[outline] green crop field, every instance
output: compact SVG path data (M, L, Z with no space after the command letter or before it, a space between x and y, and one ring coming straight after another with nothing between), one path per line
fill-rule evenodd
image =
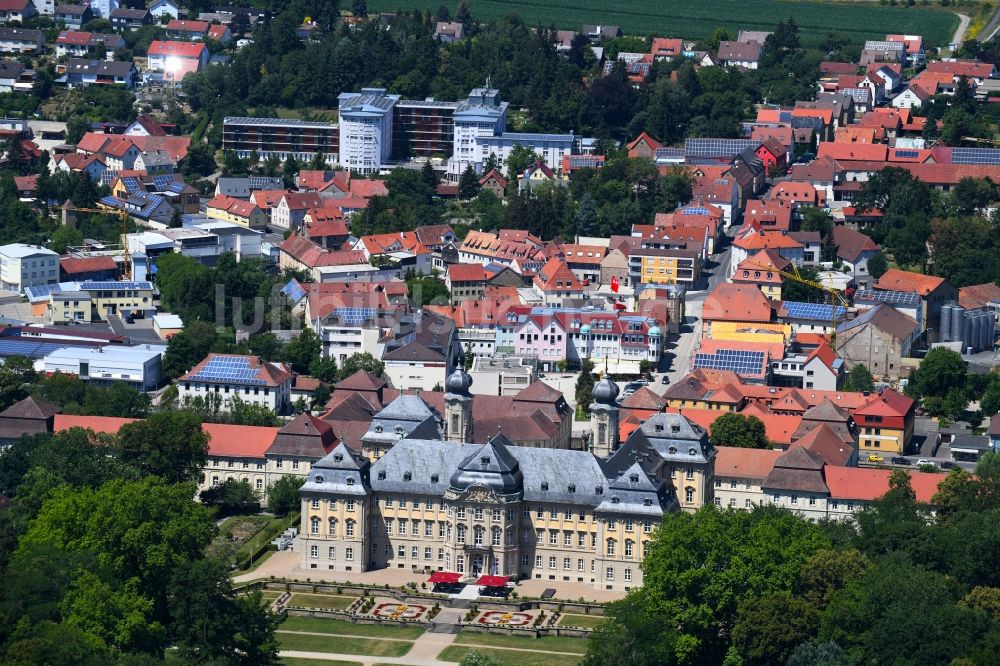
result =
M947 45L958 24L958 16L935 7L894 7L865 2L814 2L783 0L711 0L700 2L685 0L633 0L627 3L612 3L605 0L470 0L470 7L475 20L484 21L515 14L531 25L555 26L564 29L579 29L582 24L619 25L626 34L667 36L696 39L709 37L718 27L725 27L735 36L739 30L772 30L778 21L792 17L798 25L805 45L816 45L829 34L833 33L859 43L867 39L882 38L887 32L922 34L929 45ZM369 0L368 12L422 9L437 10L441 0ZM454 13L457 1L443 3Z

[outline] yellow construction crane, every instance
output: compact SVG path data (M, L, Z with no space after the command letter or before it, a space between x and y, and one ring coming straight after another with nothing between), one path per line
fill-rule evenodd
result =
M1000 145L1000 140L995 140L973 137L964 136L960 138L963 141L967 141L975 143L984 143L994 145Z
M849 302L840 289L802 276L797 266L793 261L788 270L778 269L774 266L765 266L751 262L749 266L762 270L777 273L787 279L816 288L827 293L829 297L831 308L831 332L830 336L831 346L835 348L837 320L836 315L836 307L840 305L846 308L850 306Z
M110 208L94 208L75 207L66 209L75 212L80 212L114 216L119 218L122 222L122 243L124 255L124 263L123 276L125 280L131 280L132 276L131 258L127 242L128 224L131 216L127 211Z

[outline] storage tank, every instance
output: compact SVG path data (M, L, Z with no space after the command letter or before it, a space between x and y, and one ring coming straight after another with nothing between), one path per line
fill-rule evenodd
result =
M953 306L949 303L942 305L940 318L939 337L939 342L948 342L952 340L951 332L952 316Z
M956 305L952 307L950 331L951 341L963 341L964 310L959 306Z
M980 350L981 335L983 323L979 312L970 312L968 315L967 329L968 328L967 336L968 340L966 346L973 348L974 353Z
M987 351L991 349L992 345L992 335L994 326L991 314L987 310L982 310L979 315L982 326L981 327L979 339L979 349L982 351Z

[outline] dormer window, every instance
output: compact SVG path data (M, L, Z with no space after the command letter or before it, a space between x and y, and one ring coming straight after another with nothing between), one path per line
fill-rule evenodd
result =
M633 483L638 483L639 481L639 475L637 474L631 474L630 477L630 482Z
M382 433L383 429L382 425L378 424L374 426L374 431L377 433Z
M672 455L677 453L677 451L676 447L669 447L668 452Z
M325 478L321 475L316 475L314 478L314 482L319 483L323 483L324 479Z
M643 500L644 507L645 506L652 506L652 500L648 498L647 498Z
M395 429L395 434L401 436L404 432L402 427L400 426L396 426Z
M353 486L355 482L354 478L350 477L348 477L346 481L346 485L351 486Z
M434 483L438 483L439 479L439 475L437 474L432 474L431 477L431 482Z
M678 424L675 424L671 425L671 432L674 433L679 433L680 431L680 425Z
M611 499L612 504L619 504L620 502L620 498L616 496L612 496Z
M386 478L386 472L384 471L379 471L378 474L378 479L381 480L385 480Z
M542 491L548 491L549 487L549 486L548 482L542 482L540 487Z
M595 494L600 495L604 494L603 493L603 487L601 486L596 486L595 489Z
M663 432L664 428L662 424L656 424L654 427L655 432Z
M488 456L484 456L480 458L481 465L485 466L490 464L491 460L492 459Z
M575 484L570 484L568 487L568 492L570 493L574 493L576 492L576 488Z
M407 481L411 481L412 477L412 476L411 472L405 472L403 475L403 480L409 482Z
M338 453L334 455L334 461L337 462L342 462L343 458L342 454Z
M689 455L692 456L696 455L696 449L694 448L690 448L689 451Z

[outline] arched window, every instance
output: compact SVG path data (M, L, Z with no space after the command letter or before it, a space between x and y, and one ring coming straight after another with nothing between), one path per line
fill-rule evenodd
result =
M482 546L484 537L484 528L477 525L474 529L474 544L477 546Z
M491 544L494 546L500 546L502 542L502 530L498 527L492 527Z
M313 516L310 521L311 525L311 535L319 535L320 531L320 518Z
M346 522L346 536L350 537L354 536L355 525L355 521L349 518Z
M332 517L328 521L328 535L332 536L336 535L337 527L337 519Z
M607 544L606 553L609 558L615 556L616 543L614 539L607 539Z
M457 544L465 544L466 538L466 526L463 524L459 524L457 527Z

